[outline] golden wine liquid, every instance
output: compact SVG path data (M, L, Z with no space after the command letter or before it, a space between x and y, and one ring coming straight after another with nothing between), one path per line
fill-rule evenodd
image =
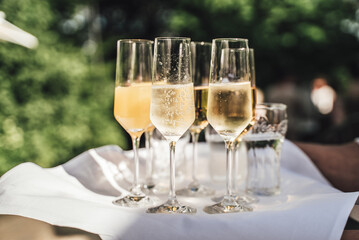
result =
M149 127L144 131L148 132L152 132L155 128L155 126L151 123Z
M241 141L242 137L248 133L251 130L255 123L255 112L257 99L256 92L256 87L254 86L251 87L252 101L252 114L253 116L250 122L247 126L242 132L236 139L235 141L238 143Z
M167 140L173 141L177 141L186 131L192 124L195 118L193 83L188 84L167 85L161 84L152 86L151 113L151 120L153 124L162 134Z
M254 86L251 87L252 97L252 104L253 118L255 117L255 112L257 101L257 94L256 87Z
M209 84L209 90L208 107L207 118L212 127L220 134L225 141L233 141L245 129L252 119L252 96L250 82L241 82L239 83Z
M139 136L151 125L150 116L151 87L152 86L151 82L147 82L143 83L134 84L125 87L121 86L117 86L115 89L114 114L115 118L128 133L132 136Z
M195 110L195 120L190 129L191 132L199 133L208 125L207 116L206 117L207 113L208 93L208 86L198 86L194 88L194 92Z

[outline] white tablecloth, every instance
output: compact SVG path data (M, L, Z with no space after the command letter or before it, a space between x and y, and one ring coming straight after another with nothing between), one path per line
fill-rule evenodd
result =
M203 207L213 203L209 198L189 198L179 197L179 200L197 208L197 214L189 215L146 214L144 209L132 209L115 206L111 203L115 196L125 193L130 185L127 179L132 175L128 164L132 162L118 146L106 146L96 149L91 149L62 165L51 169L44 169L32 163L23 163L9 171L0 178L0 214L13 214L38 219L55 225L73 227L99 234L103 240L122 239L171 239L175 240L194 239L300 239L340 239L342 233L347 220L359 193L343 193L330 186L326 180L315 167L304 153L289 141L285 141L283 148L281 163L282 193L273 197L260 197L260 201L253 205L255 211L243 213L208 215L202 211ZM208 161L210 152L207 144L199 144L200 161ZM224 183L216 185L224 188ZM167 195L161 195L163 201Z

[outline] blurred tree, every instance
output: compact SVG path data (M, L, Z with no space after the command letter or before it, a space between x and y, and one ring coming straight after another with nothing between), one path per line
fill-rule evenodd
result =
M37 49L31 50L9 43L0 42L0 175L17 164L26 161L31 161L45 167L54 166L67 160L90 148L106 144L118 144L127 149L127 144L125 136L112 116L114 77L114 73L109 71L111 64L90 64L90 59L83 54L82 48L78 46L76 42L69 38L63 38L57 28L65 14L72 15L75 10L76 5L69 4L60 15L47 1L25 0L14 1L10 0L1 0L1 7L10 22L38 37L39 45Z
M353 29L353 24L347 27L349 19L355 18L355 13L358 8L358 2L354 0L317 0L313 1L303 0L262 1L258 0L192 0L170 1L157 0L147 1L143 0L121 1L102 0L98 2L99 11L103 21L103 35L105 59L113 61L115 56L112 47L114 41L119 38L147 38L152 39L157 36L187 36L196 41L209 41L217 37L244 37L249 39L250 46L256 49L256 63L259 86L264 88L274 82L280 81L282 76L288 74L296 75L305 83L309 83L312 78L319 74L327 75L335 87L344 91L350 79L350 67L358 62L359 54L359 48L356 37L358 31L353 34L347 29Z

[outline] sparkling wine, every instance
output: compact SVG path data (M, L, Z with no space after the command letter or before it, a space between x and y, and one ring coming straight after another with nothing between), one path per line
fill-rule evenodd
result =
M257 102L257 95L256 86L252 86L251 88L252 98L252 112L254 118L255 115L255 110Z
M193 83L189 83L187 84L178 84L174 85L158 84L152 86L151 113L151 120L154 125L162 134L167 140L176 141L182 136L191 125L195 119L194 97L193 90Z
M116 119L126 130L129 134L135 136L139 136L149 127L151 123L150 118L150 110L151 90L152 82L145 82L143 83L133 84L130 86L117 86L115 90L114 115Z
M199 133L208 125L207 116L206 117L207 113L208 93L208 86L198 86L194 88L195 109L195 120L190 129L191 132Z
M254 86L251 87L252 101L252 111L253 117L250 122L247 126L242 132L236 139L237 142L239 142L241 138L245 135L251 130L255 123L255 111L257 98L256 93L256 87Z
M209 84L209 89L208 108L207 117L209 122L216 131L223 137L225 141L232 141L245 129L252 119L252 98L250 82L240 82L238 83L214 83Z

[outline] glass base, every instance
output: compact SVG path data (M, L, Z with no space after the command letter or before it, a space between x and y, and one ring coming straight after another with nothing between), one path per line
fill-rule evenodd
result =
M147 209L146 213L156 213L183 214L194 214L197 212L196 208L194 208L187 206L182 205L175 199L173 200L169 200L163 204L159 206Z
M259 199L257 197L253 196L243 193L240 193L242 194L236 196L236 200L242 202L249 204L258 203L259 201Z
M224 195L216 195L218 196L214 196L210 199L215 202L220 202L224 199Z
M176 192L177 195L192 197L203 197L210 196L215 194L215 190L209 188L205 186L204 185L191 183L191 184L188 185L187 188L181 189L177 191Z
M235 197L229 197L225 196L221 202L215 204L210 206L206 206L203 210L205 212L209 214L217 214L226 213L245 212L249 212L253 211L253 208L249 206L242 202L237 201L236 202Z
M249 204L258 203L259 201L259 199L257 197L247 194L243 192L242 192L238 194L240 195L236 195L234 196L236 201L246 203L244 204ZM223 200L224 198L223 194L222 196L215 196L210 199L215 202L219 202Z
M148 195L163 194L168 193L169 189L168 186L160 183L158 183L154 185L143 185L141 188L141 189L144 193Z
M144 184L142 188L148 190L148 191L152 191L152 189L154 189L156 185L154 183L150 182L145 184Z
M261 188L249 189L248 187L246 191L250 194L264 196L271 196L280 194L280 187L275 187L271 188Z
M112 202L113 204L118 206L134 208L142 207L146 207L153 206L155 203L156 205L156 199L155 199L151 197L151 198L145 195L129 195L122 198L117 199Z

